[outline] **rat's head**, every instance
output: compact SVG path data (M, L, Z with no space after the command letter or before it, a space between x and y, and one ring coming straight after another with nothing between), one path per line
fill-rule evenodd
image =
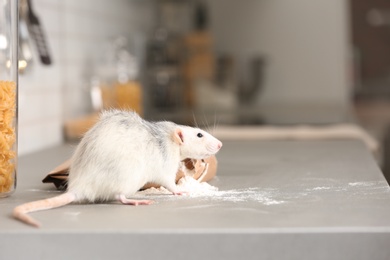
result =
M197 159L203 159L215 154L219 151L222 146L222 142L217 139L208 133L200 129L186 126L178 126L174 132L174 141L180 145L180 153L182 159L188 158Z

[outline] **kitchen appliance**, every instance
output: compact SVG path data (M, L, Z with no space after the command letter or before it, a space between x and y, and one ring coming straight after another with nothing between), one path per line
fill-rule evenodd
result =
M40 23L40 21L36 14L34 13L31 0L27 0L27 13L28 27L31 35L35 42L41 62L45 65L50 65L52 62L50 55L48 46L45 34L42 27Z

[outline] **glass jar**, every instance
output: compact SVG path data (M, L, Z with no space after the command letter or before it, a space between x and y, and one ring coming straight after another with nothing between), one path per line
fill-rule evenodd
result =
M17 163L17 133L18 111L18 33L18 12L19 0L0 0L0 197L7 197L15 191L16 185Z

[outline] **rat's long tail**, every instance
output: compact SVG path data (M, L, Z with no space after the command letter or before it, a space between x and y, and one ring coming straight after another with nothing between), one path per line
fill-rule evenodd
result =
M28 215L26 214L28 213L43 210L60 207L68 204L75 201L75 197L73 193L66 192L66 193L60 195L55 197L37 201L35 201L23 204L14 208L13 213L12 212L13 217L27 224L31 225L35 227L40 227L40 223Z

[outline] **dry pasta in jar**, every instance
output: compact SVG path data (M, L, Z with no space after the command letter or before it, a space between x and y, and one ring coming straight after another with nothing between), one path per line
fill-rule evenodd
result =
M15 127L16 107L16 86L15 82L9 81L0 81L0 194L5 193L11 191L14 185L15 179L14 180L16 149L15 150L16 141L16 131Z

